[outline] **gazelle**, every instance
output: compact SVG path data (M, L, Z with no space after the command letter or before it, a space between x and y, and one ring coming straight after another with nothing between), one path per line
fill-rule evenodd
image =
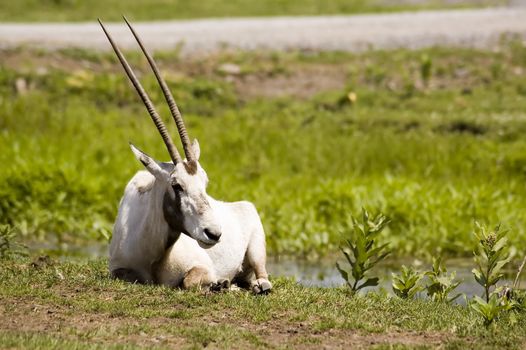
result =
M147 59L162 90L179 132L186 158L182 159L169 135L165 126L144 89L123 55L100 20L100 24L127 75L144 103L165 144L172 162L158 162L134 146L130 145L135 156L145 167L147 171L139 171L128 183L121 201L110 245L109 271L113 277L137 283L158 283L186 288L211 286L234 280L252 287L255 293L264 293L270 291L271 287L266 269L265 233L255 206L248 202L225 203L215 200L206 193L208 179L206 173L199 163L200 151L197 139L191 144L181 115L166 82L162 78L155 62L130 23L124 18Z

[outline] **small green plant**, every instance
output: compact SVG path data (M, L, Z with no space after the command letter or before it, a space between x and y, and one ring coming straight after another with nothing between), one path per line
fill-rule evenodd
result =
M517 289L513 289L511 290L510 290L508 299L512 302L512 306L513 310L524 311L526 311L526 291L524 290Z
M501 298L503 302L509 303L509 310L516 311L526 311L526 291L524 290L512 288L505 286L506 287L499 288L497 292L491 293L497 295Z
M379 277L368 277L368 273L374 266L387 257L390 252L387 248L387 244L377 246L376 241L379 234L390 221L384 215L380 213L373 219L369 218L369 213L364 209L362 209L362 221L360 222L351 216L350 237L346 242L346 247L340 247L341 250L350 266L350 272L341 267L337 261L336 266L342 277L350 288L353 295L362 288L367 287L373 287L378 285Z
M502 312L511 310L513 307L513 303L510 302L506 296L500 296L496 293L492 293L487 301L477 296L475 296L470 304L471 308L483 317L485 326L488 326L496 320Z
M473 273L476 281L484 288L484 300L476 295L470 304L471 308L483 317L485 326L488 326L496 320L502 312L511 310L517 306L516 302L510 300L508 292L500 293L497 289L497 283L503 276L502 269L508 263L511 258L506 245L507 241L506 234L507 232L500 229L500 225L497 225L493 230L489 230L484 226L476 223L477 228L475 234L479 242L478 250L474 252L477 268L473 269Z
M459 293L452 297L448 296L460 285L460 281L455 281L456 273L454 272L448 274L446 268L442 263L441 258L433 258L432 270L425 272L424 275L428 277L428 282L424 288L426 290L427 294L433 301L444 302L452 302L462 295Z
M0 225L0 259L11 257L17 255L26 255L24 251L26 247L13 241L16 235L15 229L10 225Z
M506 245L507 241L506 234L508 232L500 230L500 225L498 225L491 231L482 225L476 223L477 228L475 234L479 242L479 247L478 251L474 252L477 268L472 270L475 279L484 289L484 296L487 303L490 299L490 290L495 288L497 283L503 277L502 268L508 263L510 259Z
M512 287L504 287L499 291L499 295L507 298L511 305L511 310L522 311L526 311L526 290L520 288L520 276L526 264L526 257L525 257L519 267L514 280Z
M407 267L404 265L402 265L402 271L400 275L393 273L392 276L393 277L392 286L394 293L399 297L403 299L413 299L417 293L422 289L419 283L423 277L422 273L415 270L411 267Z
M431 79L432 69L432 60L429 55L425 54L421 56L420 65L420 71L422 80L425 86L427 87L429 83L430 77Z

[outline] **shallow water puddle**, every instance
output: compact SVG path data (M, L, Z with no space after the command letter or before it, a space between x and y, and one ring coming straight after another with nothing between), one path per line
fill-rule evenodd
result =
M344 286L344 282L335 266L337 258L342 264L344 260L337 256L316 261L290 257L285 258L269 257L267 261L267 269L271 277L285 277L292 278L302 285L308 287L324 287L328 288ZM43 244L30 245L30 250L55 256L62 260L75 261L75 260L94 259L107 257L108 251L107 245L96 243L80 247L69 246L65 249L57 249L53 243ZM445 261L447 273L456 272L456 280L462 282L452 295L462 293L469 297L476 295L482 295L483 289L476 282L471 271L475 266L473 259L468 258L464 259L454 259ZM385 265L374 268L371 274L380 277L380 286L372 288L365 288L364 291L379 290L384 290L393 295L391 285L392 273L399 273L402 265L413 266L420 271L426 270L431 267L418 261L404 260L406 261L390 261ZM504 279L499 282L499 286L512 285L519 261L514 264L510 265ZM521 277L519 286L526 289L526 270ZM461 296L457 301L463 305L465 301Z
M345 284L335 266L335 261L328 260L316 261L297 260L288 258L284 259L271 258L267 263L267 267L270 275L275 277L282 276L294 278L297 282L305 286L328 287L339 287ZM477 284L471 271L475 267L473 259L456 259L449 261L445 261L446 268L448 273L456 271L456 280L461 281L461 283L457 288L452 295L462 293L469 297L476 295L482 295L484 289ZM392 289L391 285L392 277L392 273L399 273L403 264L407 266L416 266L419 271L427 270L431 266L406 261L402 262L391 261L388 265L380 266L373 270L372 274L380 277L380 286L373 288L366 288L365 290L383 289L392 295ZM506 274L504 279L499 282L499 286L512 285L515 275L517 266L510 266L511 270ZM526 288L526 279L523 273L521 277L520 287ZM458 300L459 303L465 303L464 299L461 296Z

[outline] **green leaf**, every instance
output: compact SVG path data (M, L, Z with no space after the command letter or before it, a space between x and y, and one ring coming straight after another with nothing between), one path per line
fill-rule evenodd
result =
M497 262L495 266L492 271L493 273L497 273L508 263L510 259L508 257L507 259Z
M338 262L336 262L336 266L342 277L347 283L349 280L348 272L342 268L340 266Z
M392 253L389 251L386 252L378 256L377 258L373 260L371 264L374 265L375 265L379 262L383 260L389 255Z
M462 296L462 293L459 293L457 294L453 297L448 299L448 302L451 303L457 299L461 296Z
M358 287L355 289L359 290L365 287L373 287L378 285L379 279L380 278L375 277L374 278L370 278L368 279L362 284Z
M388 243L381 245L380 246L375 248L368 251L367 256L369 258L373 257L379 253L383 250L388 246Z
M343 249L340 249L344 255L346 259L351 266L353 266L355 263L348 253Z
M496 242L493 248L493 251L498 251L502 249L506 244L508 240L507 239L506 237L502 237Z
M478 284L484 287L486 284L486 279L484 275L478 270L477 269L473 269L472 272Z
M363 274L364 272L361 265L359 264L354 264L356 265L352 266L352 275L356 281L358 281L363 278Z

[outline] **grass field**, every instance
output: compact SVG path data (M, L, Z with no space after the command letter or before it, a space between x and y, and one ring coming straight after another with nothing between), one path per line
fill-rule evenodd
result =
M363 205L372 212L381 211L393 220L388 229L382 233L381 240L390 243L395 256L470 256L474 245L473 230L475 220L492 224L500 222L510 230L511 244L519 251L526 249L526 191L524 185L526 173L526 47L513 39L494 51L435 49L420 51L371 52L357 55L345 53L251 53L227 52L204 58L182 61L174 51L157 55L186 119L191 135L201 140L202 164L211 179L208 193L221 200L252 200L260 210L271 255L287 253L310 257L334 253L348 227L348 214L358 214ZM12 225L24 242L41 243L60 251L98 241L103 245L111 234L111 227L126 181L141 167L128 148L128 140L160 159L167 159L162 143L138 99L111 54L72 50L53 52L20 49L1 52L0 83L0 222ZM138 53L129 54L167 122L168 114L155 82ZM224 71L223 63L237 64L240 71L234 75Z
M509 314L488 328L483 326L481 318L468 308L421 300L404 300L382 294L359 295L351 298L347 290L342 288L306 288L284 279L273 279L275 290L268 296L254 296L245 291L211 294L198 291L181 291L162 287L134 285L108 279L106 261L77 264L44 260L1 260L0 279L0 342L3 348L137 349L144 348L264 348L277 349L296 348L317 349L323 346L334 348L356 348L395 349L436 347L450 349L523 348L525 344L526 315L522 313Z
M506 5L509 0L419 0L415 1L399 0L334 0L330 1L314 0L265 0L261 1L241 0L222 1L218 0L187 1L181 0L105 0L80 1L76 0L21 0L0 2L0 22L34 21L45 22L70 21L91 21L101 16L107 21L120 21L123 13L136 21L143 20L183 19L214 17L264 16L353 14L362 13L451 8L464 8Z
M349 215L359 216L362 207L385 214L392 220L375 244L388 243L393 257L430 262L430 257L471 257L477 243L473 231L476 222L508 228L509 248L515 260L506 268L515 269L526 248L526 46L510 37L493 50L435 48L417 51L377 51L358 54L334 52L248 52L226 51L209 56L183 58L175 51L155 54L184 115L191 136L201 140L201 163L210 177L209 195L229 201L245 199L255 202L265 226L269 255L315 258L335 257L342 240L350 235ZM383 290L351 296L349 288L307 288L283 278L271 278L274 288L268 296L255 296L245 290L217 293L128 284L108 278L107 260L61 259L81 248L85 252L107 246L120 197L128 179L142 167L129 150L128 140L161 160L168 159L159 136L112 54L80 50L42 51L24 47L0 51L0 331L0 348L140 349L145 348L396 348L525 348L526 315L523 308L504 312L486 325L476 308L431 300L429 284L413 299L400 299ZM126 7L136 20L217 16L326 14L354 13L443 7L444 1L405 2L363 1L275 1L191 2L154 2L129 3ZM125 2L84 2L67 0L0 4L0 21L90 20L104 10L106 20L118 19ZM143 58L135 52L127 54L175 136L175 130L156 84ZM448 2L448 6L482 6L490 1ZM452 285L443 274L441 283ZM53 257L38 257L42 252Z

